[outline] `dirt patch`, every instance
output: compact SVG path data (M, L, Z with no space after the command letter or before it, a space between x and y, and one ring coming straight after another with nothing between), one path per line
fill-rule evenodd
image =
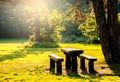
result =
M95 69L95 73L89 73L88 70L88 66L86 66L86 69L80 69L80 66L78 66L78 74L83 74L86 75L93 74L97 75L95 74L100 75L115 75L113 71L111 70L107 64L95 64L94 69ZM65 75L67 75L72 74L71 70L66 70L64 65L62 69L62 74Z

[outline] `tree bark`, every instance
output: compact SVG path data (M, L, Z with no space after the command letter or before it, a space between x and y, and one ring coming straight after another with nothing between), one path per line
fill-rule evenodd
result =
M120 51L118 38L119 34L118 29L119 28L118 23L117 8L117 4L118 0L108 0L108 4L107 11L108 9L107 16L106 18L106 14L104 8L104 4L103 0L92 0L95 13L97 26L98 27L98 31L101 43L102 50L107 63L120 63L120 59L119 61L120 55Z

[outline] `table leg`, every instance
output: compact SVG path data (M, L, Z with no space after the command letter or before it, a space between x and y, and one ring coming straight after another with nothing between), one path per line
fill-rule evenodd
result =
M89 61L89 67L88 65L89 69L89 73L94 73L95 72L94 67L94 62L93 61Z
M71 68L71 56L67 54L66 55L66 70L70 70Z
M50 60L50 71L54 73L55 73L55 61L51 59Z
M72 58L72 72L78 73L77 72L77 56L73 55Z
M61 62L56 62L57 64L56 68L57 66L57 74L62 74L62 62L60 61Z
M84 69L85 69L85 59L81 58L80 61L80 63L81 67L79 68Z

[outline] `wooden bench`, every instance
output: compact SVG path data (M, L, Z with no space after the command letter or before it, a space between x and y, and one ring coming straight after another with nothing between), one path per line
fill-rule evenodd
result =
M81 63L81 67L79 68L84 69L85 69L85 59L87 59L89 61L88 66L89 73L95 73L94 66L94 61L97 61L97 59L91 56L85 55L86 54L81 54L80 53L79 58L81 58L80 63Z
M58 74L62 74L62 64L63 58L54 54L49 54L50 60L50 71L55 73L55 67L56 69L56 73Z

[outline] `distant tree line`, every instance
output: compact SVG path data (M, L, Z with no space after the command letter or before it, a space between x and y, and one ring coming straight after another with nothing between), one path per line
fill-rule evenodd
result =
M82 42L83 40L82 36L83 36L81 32L78 28L79 25L73 22L71 21L73 20L66 20L66 13L65 13L69 8L66 4L66 2L65 1L55 0L50 0L51 3L47 3L47 7L49 7L49 11L48 10L44 8L45 12L49 12L49 14L48 13L46 14L44 13L39 15L41 15L39 22L40 24L41 22L41 27L39 26L41 30L40 29L40 33L41 41L46 41L44 40L53 41L51 42L57 41L57 42L62 40L62 42L80 42L80 38ZM10 1L6 0L6 4L4 0L4 2L2 6L0 6L0 38L11 38L26 37L30 37L31 40L34 40L34 28L33 30L34 24L34 14L32 14L29 17L30 12L32 13L32 11L27 10L27 7L24 1L22 0L21 1L11 0ZM55 2L58 4L56 5L55 5L51 2ZM55 18L56 17L60 19L59 20ZM44 2L48 2L46 1L44 0ZM45 15L46 17L46 18L44 17ZM60 18L58 17L61 16ZM54 32L53 34L51 33ZM53 16L54 18L52 18ZM42 19L42 23L41 21ZM51 40L50 38L51 36ZM60 6L57 6L58 5ZM55 11L57 12L54 12ZM48 17L50 18L47 18ZM61 31L62 30L64 31Z
M39 29L40 33L40 41L45 42L45 41L58 42L89 42L87 43L92 42L98 43L99 41L98 33L97 32L95 18L93 9L91 4L88 5L89 1L90 0L63 0L65 1L57 0L50 0L49 2L46 0L40 0L44 2L46 6L42 9L44 9L44 13L38 13L37 19L38 18L39 18L38 23L39 23L38 27L41 29ZM34 7L32 7L32 0L19 0L21 1L15 0L0 0L0 2L3 1L5 2L1 4L3 6L0 6L0 38L14 38L23 37L27 38L30 37L30 40L33 41L35 40L35 28L34 30L35 24L34 20L35 22L34 16L36 16L36 14L34 14ZM41 7L38 9L40 10L43 8ZM119 9L119 4L118 6L118 11ZM27 7L31 6L30 8ZM79 2L80 1L82 2Z
M7 4L2 5L0 8L0 38L9 38L24 37L28 37L28 36L30 32L28 29L28 25L29 26L25 21L26 19L24 17L21 12L22 12L19 7L19 6L14 7L14 6L11 5L6 3Z

